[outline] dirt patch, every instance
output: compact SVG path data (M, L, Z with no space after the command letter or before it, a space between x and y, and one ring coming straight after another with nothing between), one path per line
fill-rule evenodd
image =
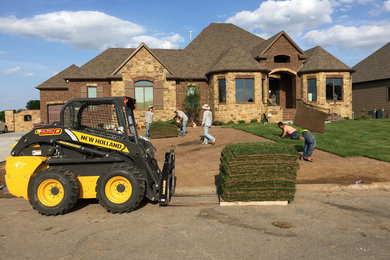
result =
M229 128L214 127L208 132L216 138L216 145L202 145L200 139L203 134L203 128L197 128L189 128L187 136L181 137L158 139L152 139L152 143L157 148L156 157L161 167L164 159L165 152L174 149L176 156L176 165L175 172L178 178L177 185L181 187L214 186L219 173L220 155L222 150L227 143L248 142L270 142L270 140L263 138L241 131ZM346 185L353 184L357 181L367 184L373 182L379 182L390 181L390 163L375 160L363 157L342 157L328 153L316 149L313 154L314 162L299 161L300 166L297 179L298 183L303 184L337 184ZM4 185L5 163L0 163L0 185ZM0 191L0 197L12 197L6 192Z

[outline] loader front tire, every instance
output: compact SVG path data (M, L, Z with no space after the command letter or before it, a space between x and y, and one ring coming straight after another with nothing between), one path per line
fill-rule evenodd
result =
M33 177L29 184L28 191L29 203L40 213L48 216L53 215L64 214L74 207L79 196L80 188L78 181L74 174L67 170L62 168L50 168L43 170Z
M136 167L125 164L117 164L107 169L107 174L100 175L96 187L97 198L100 204L107 209L107 211L114 213L123 213L132 211L138 207L144 196L145 192L145 183L140 172Z

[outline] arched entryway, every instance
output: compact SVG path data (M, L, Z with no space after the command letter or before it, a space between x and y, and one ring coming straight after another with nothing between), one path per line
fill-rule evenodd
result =
M283 112L283 120L292 120L294 115L296 106L297 88L297 77L295 72L289 69L277 69L269 72L269 96L270 100L275 101L274 104L279 106Z
M296 108L296 74L289 70L273 70L269 75L270 80L269 81L269 86L270 94L269 98L275 95L277 96L277 104L281 106L281 108Z

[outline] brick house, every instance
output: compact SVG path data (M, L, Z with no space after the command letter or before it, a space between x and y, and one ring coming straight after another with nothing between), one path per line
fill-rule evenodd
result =
M352 82L351 75L352 69L320 47L315 47L306 51L301 50L293 40L283 31L266 40L231 24L212 23L207 27L184 49L150 49L144 42L137 48L110 48L80 67L73 65L37 87L40 91L41 101L41 117L43 122L51 122L58 117L58 108L70 98L85 97L100 97L126 95L137 99L136 117L142 118L148 105L153 104L155 108L155 116L157 120L167 120L173 117L172 107L182 107L186 94L196 89L201 95L201 103L207 103L211 106L215 119L222 122L256 119L260 121L264 115L272 115L272 121L291 120L295 111L297 99L302 99L314 105L345 117L352 117Z
M373 116L375 116L372 111L377 110L376 117L390 117L390 42L389 42L353 67L356 71L353 75L353 110L356 117L363 116L367 117L369 113ZM381 112L385 110L385 114Z

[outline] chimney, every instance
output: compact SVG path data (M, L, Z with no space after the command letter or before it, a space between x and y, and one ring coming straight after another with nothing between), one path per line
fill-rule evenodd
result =
M192 40L192 31L190 29L189 34L189 39L191 43Z

